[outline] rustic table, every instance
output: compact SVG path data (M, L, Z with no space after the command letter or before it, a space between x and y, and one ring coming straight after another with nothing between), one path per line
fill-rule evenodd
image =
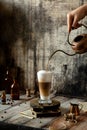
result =
M27 115L29 114L28 112L26 116L23 112L25 112L29 110L31 110L31 101L32 101L39 98L32 95L30 97L26 97L26 95L22 95L20 96L20 100L16 100L12 101L11 102L10 95L6 95L6 104L2 104L1 99L0 100L0 129L7 129L12 130L12 128L20 130L30 129L31 130L38 129L38 130L42 129L49 130L62 130L66 129L71 130L87 130L87 112L82 110L81 110L80 114L77 118L77 122L75 122L67 120L64 119L64 114L68 113L70 108L70 102L79 103L86 103L86 99L80 98L69 97L63 96L56 96L52 97L52 99L60 102L60 106L59 108L61 112L61 114L53 116L43 117L32 117L31 115Z

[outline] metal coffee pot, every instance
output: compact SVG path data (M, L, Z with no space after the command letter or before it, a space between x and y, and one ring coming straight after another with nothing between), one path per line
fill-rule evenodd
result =
M74 115L76 116L80 115L80 111L82 110L83 106L84 105L80 104L70 103L70 113L76 114Z
M67 42L69 45L71 45L74 50L74 46L77 45L79 50L75 50L76 51L76 54L81 54L87 52L87 45L86 45L87 44L87 34L81 34L77 36L73 40L71 44L69 40L70 33L68 33ZM81 25L84 26L85 28L87 28L87 26L83 24ZM75 28L72 28L72 30ZM83 47L86 49L83 49ZM79 51L79 50L81 50ZM85 44L86 43L86 44Z

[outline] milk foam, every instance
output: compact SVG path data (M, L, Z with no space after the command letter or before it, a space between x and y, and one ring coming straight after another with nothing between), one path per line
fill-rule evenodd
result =
M37 72L38 81L41 82L50 82L52 79L52 72L44 70L41 70Z

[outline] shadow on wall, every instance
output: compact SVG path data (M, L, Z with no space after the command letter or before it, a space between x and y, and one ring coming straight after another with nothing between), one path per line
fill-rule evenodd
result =
M2 77L5 72L4 71L7 66L10 67L14 67L17 69L18 66L16 65L15 60L13 65L12 61L14 60L14 56L11 55L11 49L14 45L15 43L19 38L22 39L23 43L23 49L25 49L27 46L27 50L24 50L24 52L27 53L28 49L30 49L34 50L34 68L35 74L37 70L36 66L36 48L38 40L38 39L43 37L46 31L47 32L51 33L53 28L54 24L51 17L49 17L46 13L46 11L43 7L41 2L38 7L32 8L31 7L32 5L27 6L27 12L21 7L24 5L17 6L16 4L12 3L5 2L2 0L2 3L0 0L0 50L1 50L0 54L3 59L3 61L1 57L0 59L0 78ZM24 70L22 70L19 66L18 71L20 73L22 73L17 75L18 79L20 79L19 75L22 75L22 79L24 79ZM34 38L33 40L32 34L34 34ZM0 80L1 82L1 78ZM20 72L19 71L20 69ZM20 83L20 80L19 81Z
M73 96L78 97L76 96L81 97L87 97L87 64L85 65L83 64L78 67L78 68L76 67L73 72L74 76L73 74L72 80L68 80L67 75L65 77L64 86L63 84L63 88L60 92L60 90L56 93L59 94L71 96ZM77 68L78 72L77 70L77 74L75 71L76 71L76 68Z
M15 57L11 55L11 50L15 43L17 39L21 38L24 42L24 39L27 39L27 36L24 36L25 27L24 26L28 20L27 20L25 15L21 8L15 7L17 6L12 5L9 3L0 2L0 51L1 49L0 55L1 59L0 57L0 86L2 86L2 82L3 82L6 71L6 68L9 67L12 71L15 71L16 72L14 76L13 74L15 73L12 74L14 78L15 77L18 81L20 85L20 80L21 78L24 79L24 73L22 69L23 68L18 67L15 62L14 58ZM23 89L22 87L21 85L21 89ZM23 23L22 21L23 19ZM12 70L13 69L15 70Z
M8 3L4 3L0 2L0 48L2 48L6 56L6 59L10 57L10 56L9 52L11 47L13 46L17 39L22 38L20 39L24 40L25 36L24 37L25 26L24 26L28 20L27 20L25 15L21 8L15 6L13 5L15 4L11 5Z
M33 41L32 36L33 38L32 33L34 34L36 42L34 43L36 43L38 39L36 37L37 33L40 39L42 37L45 33L46 32L52 33L52 28L53 30L54 23L51 17L46 14L46 10L43 7L41 2L38 7L34 8L31 9L32 4L28 6L28 10L27 14L26 12L21 6L23 6L22 4L20 7L15 5L14 4L14 3L12 4L1 2L0 3L0 48L4 49L6 52L6 46L9 50L9 46L13 46L17 39L21 38L24 42L24 46L26 46L26 43L29 43L29 49L33 49L33 45L32 44ZM8 6L6 5L8 4ZM29 42L30 41L32 42Z

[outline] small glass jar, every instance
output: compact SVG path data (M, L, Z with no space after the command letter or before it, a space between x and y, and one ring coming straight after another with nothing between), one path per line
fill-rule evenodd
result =
M3 91L2 92L1 98L2 104L6 104L6 93L7 92Z

